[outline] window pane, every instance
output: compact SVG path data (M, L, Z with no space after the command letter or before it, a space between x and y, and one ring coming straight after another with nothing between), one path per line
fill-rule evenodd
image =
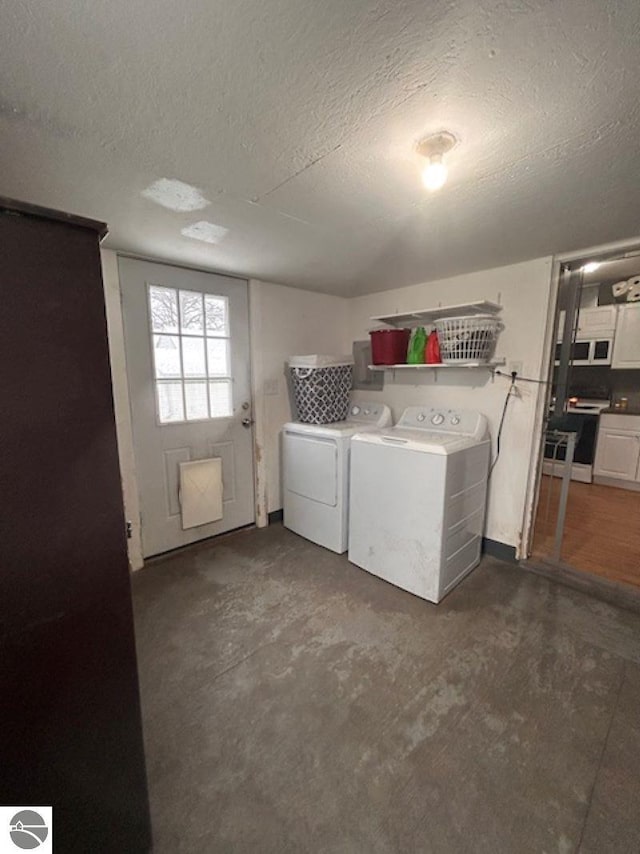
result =
M181 375L180 360L180 340L178 336L164 335L154 335L153 338L155 371L156 378L179 378Z
M229 376L228 340L223 338L208 338L207 343L208 371L209 376Z
M182 390L182 386L181 382L156 383L158 402L159 419L161 423L180 421L184 421L184 411Z
M201 293L179 290L180 306L181 332L203 334L203 306Z
M182 337L183 375L186 377L206 377L205 352L204 346L205 338L189 337Z
M185 382L186 420L205 419L209 417L207 394L207 382Z
M177 290L156 286L149 286L149 299L151 323L153 332L159 332L178 333L178 327Z
M211 417L228 417L232 414L231 395L231 383L228 381L209 382L209 389Z
M205 299L206 324L207 334L228 335L228 316L227 299L223 297L214 296L206 294Z

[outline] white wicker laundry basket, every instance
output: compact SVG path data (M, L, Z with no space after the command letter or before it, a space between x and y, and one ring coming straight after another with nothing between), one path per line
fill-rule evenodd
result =
M439 341L442 361L447 364L486 363L490 361L494 354L498 335L503 328L502 322L496 317L492 315L474 315L444 318L434 321Z

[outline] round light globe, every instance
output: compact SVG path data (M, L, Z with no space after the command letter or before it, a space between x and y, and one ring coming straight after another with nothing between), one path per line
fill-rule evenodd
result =
M441 159L432 158L422 172L422 178L424 186L431 191L439 189L443 186L447 178L448 171Z

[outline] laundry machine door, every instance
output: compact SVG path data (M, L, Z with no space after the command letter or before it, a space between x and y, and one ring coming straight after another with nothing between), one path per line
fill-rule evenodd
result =
M308 499L330 506L336 506L338 498L338 451L336 442L332 439L309 436L286 432L284 438L284 486L286 490Z

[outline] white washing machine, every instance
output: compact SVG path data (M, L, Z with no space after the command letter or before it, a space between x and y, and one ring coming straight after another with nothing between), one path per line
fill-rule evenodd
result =
M349 505L349 462L351 437L356 433L390 426L393 420L388 406L378 403L351 404L347 420L325 425L318 425L295 422L285 424L283 431L283 482L284 526L304 537L338 553L346 552L348 545Z
M357 434L351 441L349 560L368 571L426 600L437 603L479 563L484 522L490 449L490 441L486 417L478 412L420 407L408 407L394 429L368 434Z

